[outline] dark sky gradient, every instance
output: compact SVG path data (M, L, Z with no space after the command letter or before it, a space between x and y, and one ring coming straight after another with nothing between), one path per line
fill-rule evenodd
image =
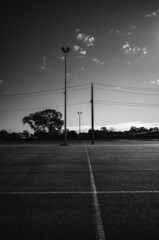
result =
M107 90L95 89L95 100L134 103L159 104L159 96L136 94L137 92L148 93L143 91L143 88L153 88L153 90L159 89L159 45L159 1L97 1L46 1L34 3L24 2L5 2L2 8L2 32L0 75L0 95L14 94L47 90L60 88L64 88L64 63L61 58L63 54L61 50L61 46L68 46L72 49L68 56L68 86L76 86L83 84L94 82L101 84L114 84L114 90L122 90L121 85L132 86L140 89L133 94L116 92L106 86ZM1 116L0 129L24 130L26 127L22 125L22 117L41 108L59 106L63 106L63 93L58 94L15 98L2 99L0 105ZM101 104L95 105L96 112L95 119L95 127L106 126L112 126L124 128L133 124L149 126L159 125L159 116L157 107L131 107ZM68 109L68 126L76 129L78 125L78 118L77 111L83 111L82 120L83 128L89 128L90 124L90 88L72 92L68 95L68 104L83 102L87 102L86 104L73 106ZM88 45L88 39L92 39L92 45ZM56 109L63 113L63 107ZM83 35L83 39L77 38ZM151 91L152 95L157 92ZM26 111L23 109L34 109ZM152 114L147 114L148 110Z

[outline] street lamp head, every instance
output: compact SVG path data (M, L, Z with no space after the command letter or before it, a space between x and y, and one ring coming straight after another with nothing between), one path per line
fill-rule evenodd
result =
M64 48L66 47L62 47L61 50L65 53L66 53L70 51L70 48L68 47Z

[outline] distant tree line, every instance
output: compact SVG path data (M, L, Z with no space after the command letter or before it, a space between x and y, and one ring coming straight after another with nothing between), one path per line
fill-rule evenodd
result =
M64 133L62 129L64 123L62 119L62 114L55 110L49 109L37 112L33 113L32 112L29 116L25 116L22 120L23 124L28 124L35 133L31 134L26 130L19 133L14 132L10 133L4 129L0 131L0 140L3 141L26 140L64 140ZM106 127L101 127L100 130L94 130L94 136L96 140L100 140L121 139L159 139L159 129L156 127L148 129L144 127L138 127L133 126L127 131L116 131L112 128L108 130ZM91 128L88 132L84 132L79 134L75 131L67 130L67 136L68 140L87 140L92 138L92 132Z

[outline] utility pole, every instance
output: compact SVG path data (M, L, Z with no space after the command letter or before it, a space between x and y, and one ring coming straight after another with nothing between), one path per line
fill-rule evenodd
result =
M79 118L79 136L81 132L81 116L82 112L78 112Z
M93 83L91 83L91 112L92 126L92 145L94 145L94 92Z
M68 47L64 48L66 47L62 47L61 49L64 53L65 57L65 90L64 95L65 93L64 104L64 144L62 145L67 146L68 146L67 141L67 63L66 52L67 54L70 50L70 48Z

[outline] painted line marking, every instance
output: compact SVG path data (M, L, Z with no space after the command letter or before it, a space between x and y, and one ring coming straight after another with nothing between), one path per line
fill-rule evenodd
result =
M146 191L146 190L144 191L95 191L66 191L60 192L56 191L54 192L44 191L46 192L38 191L27 191L29 192L22 191L20 192L16 191L4 192L0 192L0 195L59 195L68 195L85 194L116 194L159 194L159 190Z
M62 170L57 170L45 169L47 170L43 169L34 169L36 170L32 169L3 169L5 170L0 170L0 172L13 172L17 173L18 172L19 174L24 172L28 173L37 172L45 173L46 172L57 172L64 173L68 172L66 173L71 172L89 172L89 170L68 170L70 169L66 170L68 169Z
M84 170L78 169L67 169L65 168L64 170L60 169L29 169L25 168L27 169L21 169L19 166L19 169L1 169L0 172L27 172L27 173L32 172L65 172L63 173L68 172L89 172L89 170L83 169ZM113 168L109 169L108 168L106 169L101 169L103 170L99 169L95 170L95 172L113 172L111 171L119 172L134 171L138 172L139 171L159 171L159 169L111 169Z
M102 221L100 208L98 198L95 182L93 173L91 164L89 156L88 151L86 144L85 143L85 148L88 162L90 177L91 184L93 197L93 201L94 205L93 204L94 209L94 213L96 224L96 226L97 230L96 228L97 239L100 240L105 240L106 238L105 239L105 234Z

